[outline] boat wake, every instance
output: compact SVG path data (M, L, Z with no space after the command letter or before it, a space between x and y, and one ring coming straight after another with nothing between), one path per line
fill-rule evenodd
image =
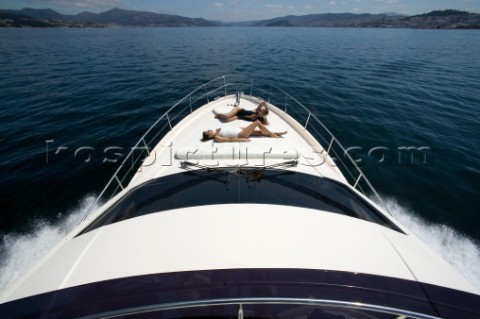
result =
M408 209L402 206L395 200L390 198L385 201L387 207L397 220L416 236L420 239L445 260L450 263L453 267L476 287L480 289L480 268L477 266L480 265L480 243L464 235L448 226L439 224L433 224L423 219Z
M86 212L94 202L96 197L92 196L88 196L75 208L59 217L56 222L35 221L29 234L1 234L0 241L0 293L22 275L44 256L70 232L77 226Z
M51 249L71 231L77 226L86 211L94 201L96 197L88 196L82 201L78 207L65 214L54 223L48 223L44 221L36 221L32 231L27 235L7 234L2 236L0 244L0 292L6 288L37 262ZM446 260L458 271L462 274L474 285L480 289L480 249L480 244L447 226L432 224L419 217L393 199L387 199L386 204L391 213L413 233Z

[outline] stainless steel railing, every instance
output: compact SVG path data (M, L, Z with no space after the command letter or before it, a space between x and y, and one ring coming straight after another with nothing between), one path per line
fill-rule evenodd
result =
M351 185L367 196L374 196L374 200L388 210L382 199L354 160L343 146L331 132L310 109L279 87L271 83L254 83L253 77L248 81L235 81L234 76L228 76L224 75L201 85L189 93L168 109L144 134L132 148L82 219L83 222L95 207L99 204L102 199L109 199L125 188L130 180L153 148L170 129L180 120L201 106L221 96L247 91L251 95L267 101L282 109L304 126L323 146L328 145L326 152L335 162Z
M188 309L193 310L197 309L205 311L207 307L229 306L233 306L237 308L233 311L231 310L223 316L230 317L244 318L248 311L247 307L252 306L272 306L279 305L284 307L307 306L307 309L302 309L305 316L314 309L329 310L351 311L355 311L356 315L362 314L362 317L376 318L385 314L393 316L392 318L415 319L440 319L440 317L420 313L408 310L391 307L365 303L323 299L285 298L227 298L223 299L211 299L148 305L139 307L120 309L81 317L82 319L113 318L128 316L152 314L164 311L180 311L184 309Z
M251 81L251 87L257 89L262 93L267 95L267 101L271 102L271 96L277 97L278 102L283 102L283 111L293 117L320 141L322 141L322 146L329 145L326 149L326 154L333 158L349 183L355 188L367 196L373 196L375 201L383 207L386 211L390 213L383 200L371 183L345 148L333 134L312 111L296 99L282 89L273 84L269 84L269 90L255 87ZM279 107L282 107L280 103L271 103ZM290 106L289 102L294 104ZM304 112L299 112L299 109Z

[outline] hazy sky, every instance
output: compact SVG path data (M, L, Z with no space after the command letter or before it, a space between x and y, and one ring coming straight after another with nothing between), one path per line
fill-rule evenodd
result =
M140 0L136 1L132 0L0 0L0 8L7 9L20 9L25 7L36 8L51 8L63 14L74 14L84 11L99 13L117 7L124 9L140 10L179 15L189 17L202 17L210 20L231 21L237 21L265 19L293 14L298 15L329 12L336 13L348 12L353 13L373 13L394 12L411 15L428 12L433 10L450 9L457 9L480 13L480 0Z

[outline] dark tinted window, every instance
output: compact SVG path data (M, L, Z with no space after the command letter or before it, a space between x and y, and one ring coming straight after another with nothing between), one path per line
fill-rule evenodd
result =
M132 190L89 226L83 233L104 225L147 214L173 209L196 206L220 204L243 203L250 203L283 205L310 208L342 214L380 224L391 228L400 231L397 227L379 212L346 186L334 180L310 175L281 170L262 170L248 169L224 171L220 170L202 169L168 176L153 180L139 186Z

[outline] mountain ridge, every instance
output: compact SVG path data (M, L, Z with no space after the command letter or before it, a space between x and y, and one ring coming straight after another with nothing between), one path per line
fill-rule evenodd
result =
M114 8L98 14L86 11L80 13L75 15L63 15L51 9L37 9L25 8L20 10L0 10L0 20L4 19L1 14L18 15L24 17L29 17L35 20L47 23L51 23L53 28L59 24L66 26L86 26L109 27L118 26L163 27L177 27L200 26L218 26L222 24L214 21L210 21L202 18L191 18L180 16L142 11L126 10L118 8Z
M26 8L19 10L0 10L0 27L181 27L226 26L289 27L358 27L381 28L409 28L442 29L471 28L480 29L480 14L471 13L463 11L449 9L445 10L437 10L418 15L408 16L391 13L372 14L368 13L322 13L297 16L291 15L264 20L236 22L224 22L212 21L201 18L194 18L144 11L138 11L115 8L99 13L94 13L86 11L73 15L65 15L50 9L39 9Z
M299 16L291 15L256 22L255 26L281 26L304 27L355 27L359 26L363 23L378 21L384 19L398 19L405 16L397 15L377 14L363 13L359 14L351 13L322 13L318 14L312 14Z
M297 16L292 15L265 20L257 21L255 26L265 26L274 27L278 26L299 27L353 27L386 28L408 28L441 29L474 28L480 28L480 14L470 13L465 11L453 10L437 10L419 15L409 16L387 13L377 14L363 13L359 14L349 13L326 13Z

